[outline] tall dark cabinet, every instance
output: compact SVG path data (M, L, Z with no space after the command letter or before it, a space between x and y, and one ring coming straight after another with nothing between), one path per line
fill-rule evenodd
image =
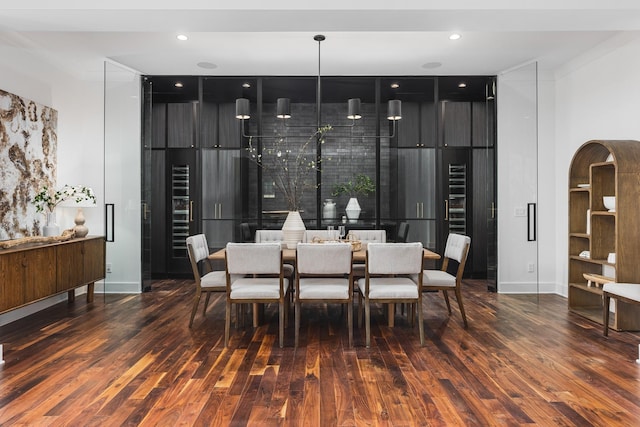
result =
M144 166L151 197L144 228L149 248L151 270L155 277L190 275L190 270L184 241L189 234L205 233L211 250L223 247L228 241L239 241L239 223L250 222L261 228L281 227L286 202L273 183L273 178L250 158L248 146L269 150L274 141L284 141L287 155L297 157L303 148L311 150L303 155L318 160L320 167L309 176L311 184L302 198L302 216L308 228L321 228L340 221L349 195L332 196L334 185L353 179L358 174L366 174L375 182L375 193L358 197L362 210L360 218L349 228L385 228L393 240L399 223L409 222L409 241L421 241L425 247L442 253L448 234L453 232L471 235L472 247L467 266L468 276L484 277L495 272L495 93L487 90L493 86L494 77L344 77L332 76L322 77L322 102L319 110L316 103L317 77L163 77L145 77L144 127L146 152ZM245 121L244 135L241 123L235 116L235 101L238 97L250 99L250 118ZM286 122L275 117L276 102L279 97L290 98L292 117ZM402 100L402 119L394 124L386 118L387 100ZM348 98L360 98L362 118L352 123L346 118ZM319 144L305 145L319 124L334 127ZM322 209L328 199L334 199L338 217L327 218Z

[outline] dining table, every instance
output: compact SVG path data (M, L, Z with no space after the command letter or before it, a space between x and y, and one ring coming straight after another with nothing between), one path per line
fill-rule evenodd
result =
M282 248L282 262L295 264L296 258L296 249ZM365 263L366 259L366 247L362 247L361 249L353 251L353 263ZM262 304L255 303L253 311L253 323L254 327L259 326L262 310ZM388 327L394 327L395 308L395 304L387 304L387 313ZM225 261L225 248L223 248L211 253L208 257L208 259L214 261ZM423 261L433 260L437 260L441 258L439 254L424 247L423 252Z

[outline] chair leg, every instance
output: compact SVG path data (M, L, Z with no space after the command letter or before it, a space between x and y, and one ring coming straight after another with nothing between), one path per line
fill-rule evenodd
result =
M443 289L442 291L444 296L448 311L449 315L453 314L452 313L451 307L447 290Z
M603 334L604 336L608 336L608 332L609 316L610 296L607 292L603 293Z
M204 305L203 312L203 316L205 316L211 293L210 292L206 292L205 302Z
M231 304L228 300L226 303L225 324L225 347L228 347L230 330L231 314ZM236 318L236 322L237 324L237 320Z
M353 304L352 300L350 300L347 305L347 317L349 340L349 347L353 347Z
M467 328L468 324L465 311L463 305L462 296L460 288L456 288L455 292L461 314L463 319L464 327Z
M295 331L295 338L294 345L297 349L299 341L300 316L300 303L297 299L294 304L294 308L295 312L294 314L295 318L294 323L296 324L294 325Z
M420 341L421 346L424 346L424 326L423 315L422 304L422 300L420 297L415 305L418 312L418 321Z
M370 349L370 340L371 342L370 333L370 303L368 298L365 298L365 325L366 347Z
M284 300L281 299L280 303L279 304L279 345L281 349L283 347L284 339L284 330L285 304Z
M198 304L200 299L201 293L200 289L198 289L195 296L190 319L189 326L191 329L193 322L196 313Z
M359 291L358 294L358 328L362 328L362 324L363 306L362 295Z

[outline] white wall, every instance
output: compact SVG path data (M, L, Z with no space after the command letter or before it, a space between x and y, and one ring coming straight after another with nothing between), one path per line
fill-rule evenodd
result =
M638 82L640 66L640 34L622 33L568 64L556 74L556 116L555 151L549 153L554 160L557 179L555 199L555 219L557 226L555 245L558 251L555 270L558 286L557 293L567 296L568 260L567 252L568 244L568 172L571 160L575 152L584 142L594 139L629 139L640 140L640 86Z
M103 59L97 58L93 73L85 75L73 75L62 71L41 52L0 46L0 88L54 108L58 111L58 169L57 179L58 185L69 184L85 184L95 190L98 208L85 209L86 224L90 234L104 235L104 223L104 142ZM129 203L134 206L133 221L139 224L139 181L140 177L139 146L139 101L135 99L135 129L127 128L133 143L128 145L129 154L125 150L121 153L125 172L120 175L126 184L126 188L135 199ZM121 270L118 280L130 284L134 292L140 291L140 233L138 228L136 232L137 240L130 242L125 249L117 251L117 256L126 260L129 266ZM66 299L66 293L0 315L0 326L8 323ZM56 214L58 224L62 229L73 227L74 209L61 209ZM111 252L107 243L107 263ZM86 290L82 288L75 293L81 293ZM135 178L128 180L127 174ZM99 282L97 288L101 289Z

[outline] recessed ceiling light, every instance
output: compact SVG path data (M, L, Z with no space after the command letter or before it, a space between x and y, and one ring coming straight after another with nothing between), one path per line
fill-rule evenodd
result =
M183 87L183 83L181 82L177 82L173 85L178 88L182 88Z
M198 62L197 65L198 67L206 69L213 69L217 68L217 65L210 62Z
M400 87L401 86L397 83L392 83L391 86L392 89L396 89Z
M458 85L459 88L466 88L466 86L467 86L465 82L460 82Z
M461 38L461 35L457 33L454 33L449 36L450 41L451 40L457 40Z
M242 87L245 88L250 88L251 86L251 84L247 82L246 82L242 84Z
M180 34L176 36L178 40L184 41L188 40L188 36L187 36L183 34Z
M422 65L422 68L429 69L434 69L442 66L442 63L440 62L429 62Z

